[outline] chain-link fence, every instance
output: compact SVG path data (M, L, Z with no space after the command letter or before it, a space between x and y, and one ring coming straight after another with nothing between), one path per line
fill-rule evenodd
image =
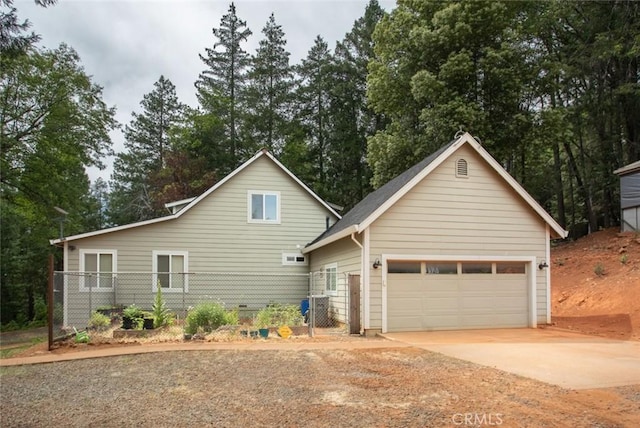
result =
M83 328L87 326L94 310L113 316L121 315L123 309L133 304L146 311L151 310L159 285L167 308L183 321L190 308L204 302L218 302L230 310L237 310L240 321L252 320L260 310L270 305L298 305L306 325L313 327L340 327L349 323L346 274L319 272L310 274L230 273L128 273L54 272L54 318L68 328L74 327Z

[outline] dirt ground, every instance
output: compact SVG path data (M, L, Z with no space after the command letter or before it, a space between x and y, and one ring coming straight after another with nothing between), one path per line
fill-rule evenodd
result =
M562 244L552 248L551 253L552 258L551 283L552 322L558 327L569 329L584 333L625 340L640 340L640 234L627 232L621 234L616 227L592 234L576 241Z
M1 367L0 423L1 427L78 426L165 426L178 427L205 426L228 427L244 426L311 427L428 427L451 426L560 427L631 427L640 424L640 386L573 391L415 348L352 349L246 350L171 352L123 356L24 366Z

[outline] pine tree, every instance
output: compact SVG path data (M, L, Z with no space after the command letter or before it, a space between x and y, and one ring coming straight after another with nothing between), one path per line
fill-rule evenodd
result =
M307 56L297 68L298 80L298 86L296 92L297 120L302 128L303 136L308 148L309 159L313 167L312 179L308 182L320 196L326 196L328 192L327 185L327 175L328 141L331 124L329 119L330 115L331 66L333 58L323 37L317 36L312 47L309 51Z
M248 76L249 80L246 108L247 112L247 137L254 148L265 147L278 155L281 151L285 141L290 117L289 94L292 87L292 70L289 64L289 52L285 50L286 42L282 27L276 24L273 12L262 31L264 38L260 42Z
M132 113L134 119L125 128L125 152L118 154L115 160L112 178L112 192L110 200L109 212L111 223L120 224L149 219L161 215L163 211L153 199L153 194L159 191L148 178L156 174L166 166L166 157L171 147L169 130L183 121L185 106L178 100L174 86L170 80L161 75L159 79L154 85L154 90L144 96L140 104L142 108L142 113Z
M222 17L219 28L213 28L212 32L216 40L212 48L205 48L206 56L198 55L208 68L200 73L198 80L195 84L200 105L206 113L211 113L220 118L224 126L224 139L218 143L219 149L228 151L236 164L251 151L244 147L239 138L241 126L240 116L244 105L243 100L245 89L246 72L250 62L249 54L243 50L241 43L246 41L252 33L246 26L246 21L240 20L236 14L236 7L232 2L227 13Z
M376 0L371 0L365 10L364 16L355 21L351 30L342 41L338 42L335 51L335 62L331 70L330 112L332 125L328 145L328 173L332 178L328 197L331 201L343 206L348 210L371 191L371 171L366 161L367 138L383 128L385 123L382 117L375 114L366 104L366 80L368 63L374 57L372 35L377 23L384 17L384 12Z

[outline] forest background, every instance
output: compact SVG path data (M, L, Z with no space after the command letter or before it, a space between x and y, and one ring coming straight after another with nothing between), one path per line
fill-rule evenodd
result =
M286 33L272 13L258 34L248 27L233 3L212 32L211 44L201 52L202 71L194 85L199 105L193 109L180 101L169 76L159 76L128 123L117 123L114 108L103 102L101 86L85 73L78 53L66 44L50 49L38 47L39 37L19 15L12 0L0 0L0 319L4 329L43 324L47 312L44 303L48 254L62 255L48 240L59 236L61 223L65 236L166 215L165 203L199 195L262 148L268 148L281 162L324 199L348 210L367 194L453 139L460 129L470 132L574 238L620 222L619 189L613 170L640 159L640 3L632 1L400 1L388 13L371 0L346 36L332 47L319 34L300 63L290 64ZM115 155L112 178L90 181L86 168L104 166L104 158ZM114 154L109 132L119 128L124 132L125 150ZM244 51L248 39L260 37L256 52ZM35 0L43 7L55 7L55 0ZM57 205L69 213L64 217L54 209Z

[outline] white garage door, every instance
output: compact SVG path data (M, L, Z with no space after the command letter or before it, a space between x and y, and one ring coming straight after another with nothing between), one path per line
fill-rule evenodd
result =
M387 277L387 331L402 331L527 327L528 323L527 262L503 262L417 261L413 262L401 261L389 261Z

